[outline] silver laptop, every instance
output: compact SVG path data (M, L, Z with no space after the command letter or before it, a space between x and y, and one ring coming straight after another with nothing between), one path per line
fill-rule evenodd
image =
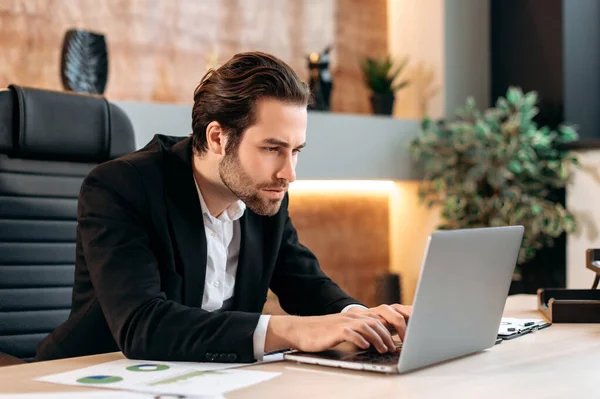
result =
M480 351L491 347L495 344L509 288L521 245L524 230L523 226L509 226L458 230L436 231L429 238L404 342L398 348L396 353L380 354L373 349L364 351L348 350L338 347L324 352L312 353L293 351L284 354L285 359L303 363L388 373L403 373Z

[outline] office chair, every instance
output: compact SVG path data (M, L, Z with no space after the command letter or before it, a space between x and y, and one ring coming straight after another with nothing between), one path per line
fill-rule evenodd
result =
M129 119L121 109L101 97L28 88L12 85L8 89L0 90L0 352L29 362L34 356L38 343L69 316L75 266L76 216L78 194L84 177L97 164L135 150L133 127Z

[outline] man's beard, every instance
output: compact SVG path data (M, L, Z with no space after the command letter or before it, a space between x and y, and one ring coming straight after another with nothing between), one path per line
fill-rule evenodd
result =
M260 196L261 189L286 190L288 185L286 181L255 184L251 177L246 173L241 164L236 149L233 153L225 155L219 165L219 174L221 179L227 188L242 201L246 204L247 207L257 214L265 216L270 216L275 215L279 210L283 199L264 198Z

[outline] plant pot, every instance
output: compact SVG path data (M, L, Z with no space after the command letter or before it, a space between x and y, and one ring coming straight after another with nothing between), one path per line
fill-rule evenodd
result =
M381 115L392 115L394 104L395 97L393 93L379 94L381 93L373 93L370 99L373 113Z

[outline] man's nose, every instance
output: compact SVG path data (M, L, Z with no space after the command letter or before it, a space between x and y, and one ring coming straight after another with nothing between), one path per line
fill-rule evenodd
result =
M286 161L282 168L278 172L276 177L279 179L283 179L290 183L294 182L296 180L295 165L294 157L287 157Z

